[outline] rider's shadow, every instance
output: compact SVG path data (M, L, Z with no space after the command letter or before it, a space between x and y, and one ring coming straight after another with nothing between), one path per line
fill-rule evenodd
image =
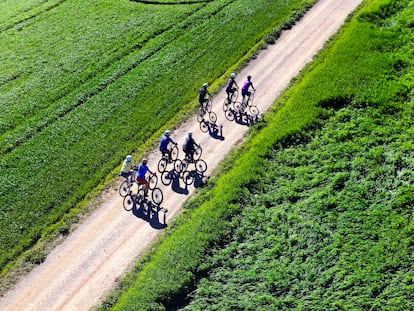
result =
M249 114L245 112L244 113L236 112L234 111L233 113L235 118L234 119L237 124L246 126L250 126L258 122L259 120L257 116L254 116Z
M180 194L187 195L189 194L189 191L186 184L184 188L181 185L179 175L177 175L176 178L173 179L172 182L171 186L173 191Z
M187 186L183 187L181 186L180 179L180 174L173 169L171 170L163 173L162 180L163 184L167 186L171 184L171 187L173 191L179 194L187 195L189 192Z
M220 140L224 140L224 137L222 131L223 127L221 124L220 126L216 124L206 120L203 120L201 125L202 129L208 129L203 131L207 132L208 131L209 135L213 138Z
M191 173L194 179L193 184L194 188L199 188L203 187L206 183L204 180L205 175L204 174L199 172L195 170L194 169Z
M162 229L167 227L166 218L166 214L168 210L160 206L155 204L149 200L144 200L134 205L132 211L133 215L146 221L150 224L152 228L157 229ZM162 217L162 222L160 221L160 217Z

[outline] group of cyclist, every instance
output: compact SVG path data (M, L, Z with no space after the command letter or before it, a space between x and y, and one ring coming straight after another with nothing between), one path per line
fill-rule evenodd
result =
M156 174L155 172L151 171L147 165L147 159L143 158L141 162L137 167L132 165L132 155L127 155L123 163L120 174L123 177L131 181L132 176L135 176L135 181L139 184L145 185L145 195L147 195L149 187L149 182L146 178L147 171L152 175ZM159 149L163 156L167 155L170 163L171 161L171 151L170 144L177 145L177 143L172 139L170 130L166 130L160 140ZM195 142L191 131L189 131L183 146L183 150L186 156L191 162L194 161L194 152L199 145ZM236 74L232 72L226 86L227 99L230 101L233 95L238 89L238 85L235 80ZM241 92L243 102L246 96L249 98L251 94L250 88L255 89L251 80L251 75L248 75L242 86ZM199 102L202 107L207 99L207 95L211 97L211 95L208 89L208 83L204 83L199 91Z
M225 90L227 94L227 98L230 102L232 95L237 91L239 87L236 81L235 82L236 75L235 73L231 73L230 77L227 83ZM251 75L248 75L242 86L241 92L242 96L242 101L244 101L246 96L250 97L251 93L250 89L251 87L254 91L256 90L253 85L253 83L251 80ZM199 91L199 100L200 106L203 106L207 99L207 95L211 96L211 95L208 89L208 83L204 83L202 87Z
M147 196L149 187L149 182L146 178L146 176L147 172L148 172L153 175L157 174L156 173L150 170L148 166L147 165L147 159L143 158L141 162L138 166L133 166L132 161L132 155L127 155L123 163L121 170L120 175L131 182L133 181L132 178L135 177L135 181L139 184L145 186L144 189L145 196Z
M149 182L145 177L148 171L152 175L156 174L155 172L151 171L147 164L147 159L143 158L141 162L137 167L132 165L132 155L127 155L124 161L119 175L130 181L136 181L140 185L144 185L145 196L147 196L149 187ZM163 156L167 154L169 162L171 162L171 149L168 145L178 145L171 137L171 131L167 129L161 138L159 148ZM194 154L196 147L200 147L199 146L194 139L191 131L189 131L185 141L183 145L183 150L186 156L190 161L190 162L194 161ZM131 179L135 176L135 180Z

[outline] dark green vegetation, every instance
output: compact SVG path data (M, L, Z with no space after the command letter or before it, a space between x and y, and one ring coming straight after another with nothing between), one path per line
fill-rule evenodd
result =
M76 219L76 214L86 205L83 200L91 190L101 188L117 175L119 165L126 154L142 155L160 136L155 133L163 126L179 122L193 109L199 87L204 81L222 83L222 75L238 66L263 44L263 37L285 27L314 1L306 0L274 1L221 0L185 5L151 5L129 1L1 1L0 7L0 153L0 269L4 275L22 254L26 261L37 263L43 260L43 250L24 253L38 242L68 230L68 224Z
M126 294L110 297L102 308L121 310L175 310L179 307L190 310L414 310L414 223L413 214L414 192L414 111L414 45L414 1L372 0L368 1L328 47L285 94L271 114L253 131L245 146L223 166L221 175L190 204L187 210L156 249L139 263L133 273L121 284L119 291Z

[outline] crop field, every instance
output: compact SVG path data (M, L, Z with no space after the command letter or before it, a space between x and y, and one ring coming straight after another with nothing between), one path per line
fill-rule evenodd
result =
M413 216L414 194L414 145L412 139L414 132L414 45L414 1L371 0L366 1L359 11L276 104L272 112L252 130L246 144L223 165L221 174L188 205L185 213L155 250L137 264L134 271L120 284L119 289L102 304L101 310L133 310L138 304L141 310L370 310L412 310L414 298L414 220Z
M222 75L239 66L262 44L265 37L272 37L298 17L315 1L305 0L275 1L257 0L253 2L244 0L187 1L140 1L77 1L63 0L33 1L0 1L0 177L0 269L3 275L23 253L25 260L36 263L44 259L42 253L24 253L38 242L57 232L65 233L84 199L92 190L104 186L108 179L115 177L122 160L127 153L141 154L158 139L157 131L167 124L171 125L183 119L193 110L199 86L204 82L216 83L213 89L223 82ZM162 5L161 2L173 2L178 5Z

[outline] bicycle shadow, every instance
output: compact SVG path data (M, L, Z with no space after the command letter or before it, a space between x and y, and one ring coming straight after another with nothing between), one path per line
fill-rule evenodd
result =
M162 229L167 227L166 219L166 215L168 210L164 208L159 205L154 204L151 200L143 200L142 201L134 205L132 211L133 215L148 222L152 228L157 229ZM162 217L162 222L160 221L160 217Z
M164 185L167 186L171 185L171 189L178 194L187 195L189 194L189 191L186 185L184 186L186 187L182 187L180 181L180 174L173 169L172 170L161 173L163 174L161 180Z
M200 188L204 186L205 185L204 178L207 176L203 174L196 170L192 170L190 173L193 179L192 183L195 189L196 188Z
M241 112L231 109L231 113L232 113L234 117L234 121L238 124L244 126L251 126L259 121L259 119L257 115L252 115L246 112Z
M202 120L200 123L200 127L203 132L208 132L211 137L215 139L222 140L224 140L224 137L222 132L223 126L224 125L220 125L220 126L215 123L211 122L207 120Z

